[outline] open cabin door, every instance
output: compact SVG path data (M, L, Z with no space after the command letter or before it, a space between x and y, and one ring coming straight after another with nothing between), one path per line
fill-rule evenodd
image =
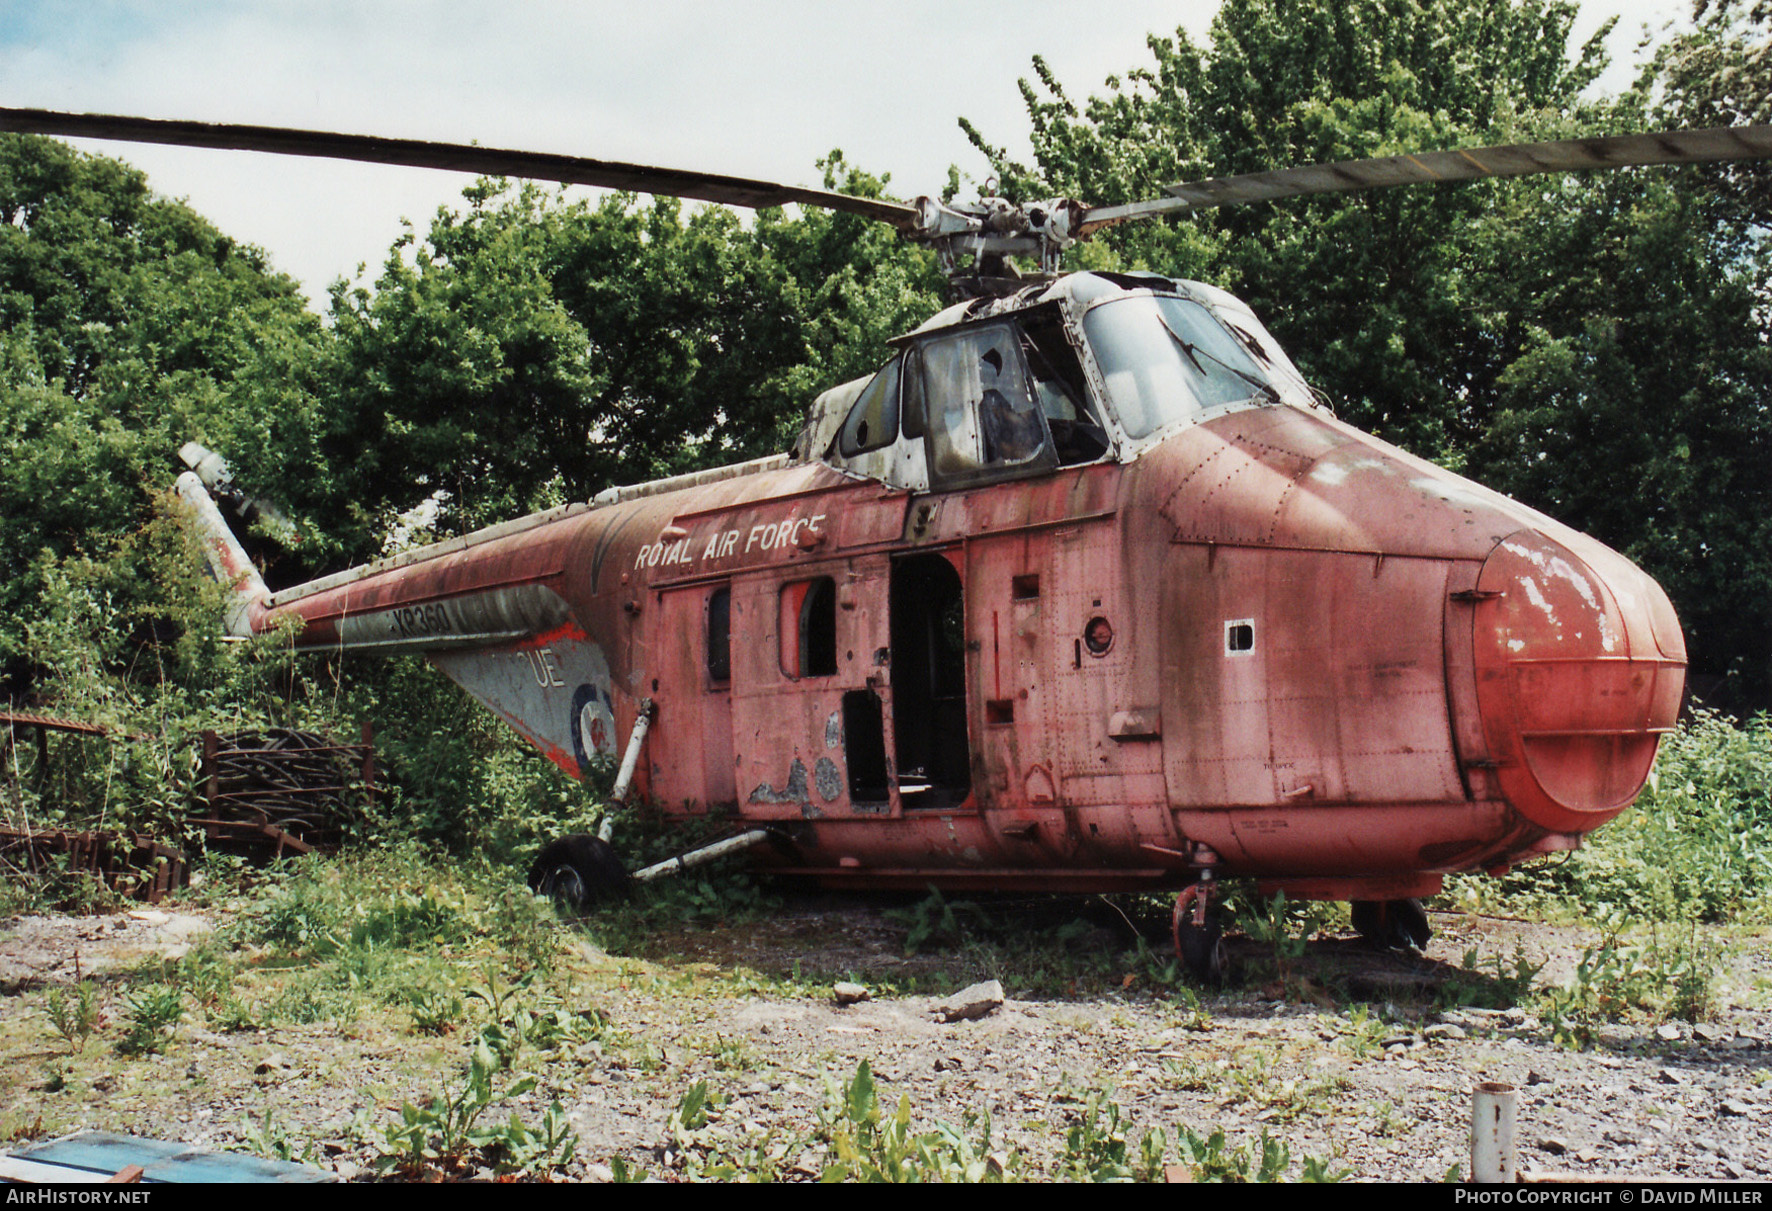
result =
M894 750L898 794L905 809L953 809L965 801L971 789L971 750L967 703L965 606L962 577L944 553L927 550L893 561L890 599Z

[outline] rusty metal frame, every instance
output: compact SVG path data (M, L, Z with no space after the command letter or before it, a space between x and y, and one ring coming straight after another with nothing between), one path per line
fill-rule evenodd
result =
M22 853L27 868L39 872L54 853L67 854L69 871L90 874L117 891L120 884L133 883L130 894L151 904L158 904L166 895L189 882L189 868L184 853L134 829L116 833L88 830L50 829L22 829L0 826L0 854ZM137 859L152 864L145 867L134 863Z

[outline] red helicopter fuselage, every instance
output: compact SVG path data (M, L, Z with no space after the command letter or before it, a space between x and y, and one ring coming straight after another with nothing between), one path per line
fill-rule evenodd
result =
M1653 580L1597 541L1340 422L1315 402L1272 339L1234 298L1195 284L1082 274L1002 300L951 309L909 337L881 376L821 396L795 454L624 490L272 595L247 586L235 626L256 632L296 617L300 647L420 651L572 774L618 752L647 699L656 708L637 785L667 817L722 817L773 833L757 861L845 886L1092 891L1187 885L1203 870L1256 878L1297 898L1394 899L1431 893L1447 871L1502 870L1525 857L1570 848L1633 801L1680 706L1686 652L1674 610Z

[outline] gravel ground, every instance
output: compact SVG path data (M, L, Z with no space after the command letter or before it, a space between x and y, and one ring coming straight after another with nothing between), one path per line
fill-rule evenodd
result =
M1119 1104L1123 1131L1165 1130L1173 1157L1177 1128L1224 1131L1233 1146L1266 1131L1289 1146L1294 1166L1314 1155L1364 1181L1439 1180L1468 1158L1471 1089L1483 1080L1518 1086L1521 1168L1633 1178L1772 1179L1772 938L1732 934L1712 1019L1697 1024L1606 1024L1587 1052L1555 1047L1547 1026L1525 1009L1444 1008L1491 983L1460 970L1466 951L1510 961L1515 949L1548 965L1539 980L1565 978L1592 937L1578 928L1440 914L1426 956L1375 955L1350 938L1318 938L1276 980L1267 951L1244 940L1231 943L1244 986L1200 996L1198 1008L1132 974L1109 995L1031 996L981 948L904 958L905 927L863 901L793 900L761 921L656 940L643 960L572 942L584 1003L605 1015L600 1037L525 1057L538 1089L509 1103L533 1123L557 1097L580 1137L569 1178L607 1178L614 1157L669 1179L686 1163L668 1149L667 1116L698 1079L722 1096L702 1138L730 1150L775 1144L786 1177L815 1176L821 1156L787 1144L810 1134L830 1082L846 1080L865 1059L890 1106L906 1093L918 1128L989 1113L995 1148L1045 1172L1095 1095ZM401 1105L462 1084L463 1037L425 1037L392 1015L229 1033L190 1013L161 1055L118 1056L110 1024L77 1056L46 1025L47 988L85 974L103 979L146 961L177 961L210 922L178 913L90 918L16 918L0 927L0 1132L11 1141L93 1127L220 1148L241 1143L250 1116L264 1149L279 1138L347 1179L373 1176L374 1132ZM1003 981L1006 1003L979 1020L944 1023L930 1010L943 993L988 977ZM834 1004L829 983L794 977L797 969L852 973L876 995L854 1006ZM1106 931L1069 944L1114 950Z

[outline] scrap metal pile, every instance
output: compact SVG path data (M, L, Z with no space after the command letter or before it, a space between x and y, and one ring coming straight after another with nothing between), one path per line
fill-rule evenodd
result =
M25 810L19 779L20 766L17 749L20 731L35 734L33 774L40 783L48 774L50 734L58 733L108 741L119 734L99 724L51 715L0 709L0 784L7 793L8 819L0 827L0 869L16 868L35 873L59 869L92 875L117 892L154 904L188 880L188 863L180 850L140 831L44 827L34 823Z
M372 805L377 790L372 727L365 723L360 744L340 744L321 734L279 728L222 735L208 730L199 739L193 803L186 824L202 830L207 848L263 859L335 848ZM43 714L0 710L0 871L45 873L57 870L95 878L118 893L155 903L188 880L189 867L178 833L191 834L175 821L161 821L174 835L160 837L134 829L44 826L29 806L26 789L45 785L51 766L50 734L61 733L96 741L147 740L94 723ZM20 733L35 739L20 762Z
M190 822L204 828L209 847L252 852L303 853L338 845L349 827L361 819L375 795L375 769L371 727L365 723L361 744L342 745L319 733L280 729L230 734L203 733L197 801L207 815Z
M156 904L169 892L187 883L189 872L185 856L178 850L134 829L119 833L85 830L21 828L0 824L0 864L15 864L29 871L45 871L61 864L68 872L81 872L98 878L117 893Z

